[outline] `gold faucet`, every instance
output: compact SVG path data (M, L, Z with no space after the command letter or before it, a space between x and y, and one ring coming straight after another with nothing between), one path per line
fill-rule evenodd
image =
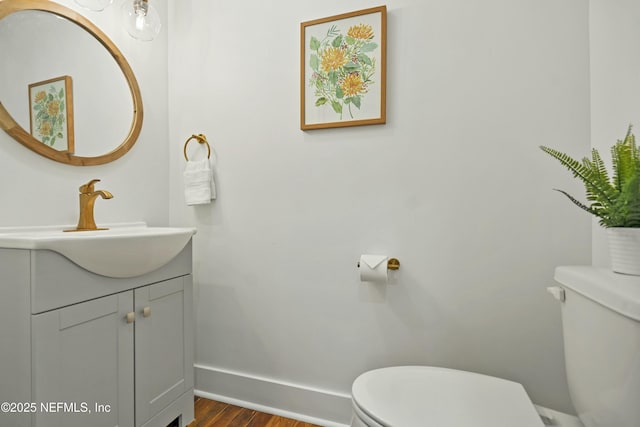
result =
M110 199L114 197L110 192L103 190L94 190L94 183L101 181L98 179L92 179L91 181L79 187L79 197L80 211L78 224L76 229L64 231L78 231L101 230L106 230L106 228L97 228L94 218L94 204L99 195L104 199Z

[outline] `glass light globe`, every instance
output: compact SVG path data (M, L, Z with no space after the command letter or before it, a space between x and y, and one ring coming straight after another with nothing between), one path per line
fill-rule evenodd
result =
M148 0L135 0L131 1L127 0L121 8L124 22L124 26L130 36L139 40L146 41L151 41L159 34L161 27L161 22L160 17L155 8L149 4Z
M75 0L76 3L82 7L94 11L102 11L111 4L114 0Z

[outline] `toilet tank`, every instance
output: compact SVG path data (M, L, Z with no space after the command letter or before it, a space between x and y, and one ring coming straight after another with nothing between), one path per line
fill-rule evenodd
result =
M570 395L577 413L585 427L640 427L640 276L630 276L612 272L608 269L582 266L557 267L554 279L561 284L564 291L564 300L562 304L562 314L565 360Z

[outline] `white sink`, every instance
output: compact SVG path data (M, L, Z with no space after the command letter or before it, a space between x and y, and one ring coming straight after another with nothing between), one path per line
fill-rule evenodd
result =
M139 276L155 270L166 264L179 254L196 232L196 228L168 227L148 227L144 222L121 224L107 224L108 230L72 232L63 232L63 230L75 228L72 226L16 227L0 227L0 248L9 248L43 250L50 250L61 254L79 266L94 273L108 277L121 278Z

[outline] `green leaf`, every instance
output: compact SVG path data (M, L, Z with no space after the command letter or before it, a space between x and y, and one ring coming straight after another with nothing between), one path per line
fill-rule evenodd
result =
M65 104L64 101L61 101L59 107L61 112L63 112L65 108Z
M332 85L336 85L338 78L338 76L335 70L331 70L329 73L329 80Z
M339 35L331 43L334 48L338 48L341 46L343 38L341 35Z
M327 37L333 37L339 34L339 30L338 30L336 25L332 25L328 31L327 32Z
M319 40L315 37L312 36L310 42L310 47L311 49L316 51L320 48L320 44Z
M364 44L361 48L361 52L370 52L375 50L378 46L376 43L371 42Z
M359 54L357 57L360 62L365 64L367 65L371 65L373 64L371 60L367 55L363 54Z
M50 92L47 97L48 101L52 101L54 99L52 94Z
M353 104L359 109L360 109L361 105L361 97L359 96L355 96L350 98Z
M65 89L61 88L58 93L58 97L61 99L65 98L64 97L64 90Z
M638 163L638 150L635 144L635 139L631 132L631 127L629 127L626 137L623 141L618 140L616 144L611 149L611 153L613 162L614 180L614 184L617 189L621 191L625 185L638 175L640 167Z
M357 70L361 67L359 65L351 61L347 63L342 67L348 72L352 72Z
M553 189L565 195L569 200L582 209L592 214L596 215L596 212L592 210L589 206L587 206L566 192L566 191L558 189Z
M63 134L60 132L58 133L57 133L56 137L61 138L63 138Z
M341 87L339 86L340 85L336 86L336 96L338 99L342 99L344 97L344 93Z
M354 37L346 36L345 38L347 45L353 45L355 43L356 39L352 38Z
M42 109L42 104L37 104L33 107L35 111L38 111Z
M599 168L595 166L593 167L588 159L584 159L582 163L561 152L547 147L541 146L542 150L556 159L564 166L572 172L574 176L582 181L587 186L592 188L600 195L610 202L610 198L614 196L618 192L610 183L605 181L600 173L595 173L593 172Z
M315 106L319 106L323 105L327 103L327 99L324 97L320 97L322 98L318 98L315 103Z
M585 158L582 163L561 152L547 147L541 146L542 150L556 159L564 166L571 171L574 176L582 181L585 187L587 198L592 203L588 211L601 219L601 224L606 223L608 227L612 225L610 215L619 198L620 192L606 179L606 175L602 173L599 154L595 154L594 161ZM575 203L575 198L561 191Z
M310 57L310 65L313 70L317 72L318 72L319 68L319 59L317 55L313 54Z
M339 114L342 114L342 105L338 102L333 100L331 104L334 111Z

